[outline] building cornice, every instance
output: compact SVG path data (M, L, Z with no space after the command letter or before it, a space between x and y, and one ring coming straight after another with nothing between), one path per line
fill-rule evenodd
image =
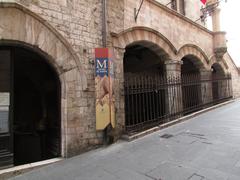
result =
M176 11L171 9L166 6L155 0L145 0L148 1L150 3L151 3L155 5L165 11L175 16L176 16L186 22L189 23L194 26L212 35L213 35L213 32L209 30L205 27L197 23L185 16L181 14Z

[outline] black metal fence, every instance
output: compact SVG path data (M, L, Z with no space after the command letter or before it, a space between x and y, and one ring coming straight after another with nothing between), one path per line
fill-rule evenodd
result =
M167 77L157 74L148 75L138 74L137 76L131 75L125 77L125 109L126 131L130 133L132 132L139 131L169 122L184 115L191 113L224 101L228 100L232 98L232 92L231 75L207 78L201 78L200 75L184 75L181 77Z

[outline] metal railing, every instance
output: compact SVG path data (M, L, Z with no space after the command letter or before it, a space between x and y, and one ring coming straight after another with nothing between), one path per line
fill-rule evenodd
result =
M206 78L201 78L200 75L182 75L182 77L168 77L157 74L146 75L144 74L139 74L137 75L133 75L125 76L125 119L126 131L130 133L146 129L169 122L175 119L185 115L227 100L232 99L232 92L231 75Z

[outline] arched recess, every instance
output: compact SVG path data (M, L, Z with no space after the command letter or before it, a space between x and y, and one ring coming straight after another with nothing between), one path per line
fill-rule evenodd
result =
M182 59L183 57L190 56L196 57L197 61L194 62L196 66L200 67L200 66L206 69L208 69L209 65L208 67L209 60L207 56L202 49L195 45L189 44L187 44L183 46L179 49L177 53L178 59Z
M113 41L113 46L116 47L124 49L126 47L130 44L140 41L145 42L152 42L150 43L146 43L144 46L150 49L156 53L156 54L161 55L161 51L159 51L159 47L160 47L168 54L170 58L174 58L177 51L173 44L165 37L160 33L157 31L147 27L137 26L139 27L136 27L130 28L121 32L117 34L116 33L112 33Z
M213 63L211 66L213 74L214 73L216 73L217 76L222 76L226 75L226 71L225 73L224 69L221 64L216 62L217 63Z
M9 149L5 147L7 149L13 154L13 165L19 165L61 156L61 84L59 76L56 71L49 63L46 58L32 48L12 43L4 44L0 44L0 62L1 66L0 77L0 92L9 94L10 101L9 106L9 120L8 118L10 128L9 134L12 139L6 143L13 145ZM0 143L2 143L2 139L0 137ZM2 116L0 120L2 121Z
M198 56L194 55L193 51L191 54L187 54L181 58L182 63L181 68L182 89L183 108L186 114L196 111L202 102L202 91L201 84L197 83L201 81L201 71L205 69L207 69L206 68Z
M165 61L170 59L169 54L165 50L165 49L154 43L150 41L143 40L139 41L136 41L129 44L125 47L125 51L123 61L124 82L125 110L125 125L128 132L134 131L138 131L143 129L153 127L154 125L162 123L162 118L166 116L167 112L167 106L168 102L167 93L168 93L164 85L166 82L165 76L166 77Z
M211 57L210 60L209 65L211 68L214 64L218 64L217 65L225 75L229 73L229 68L225 60L223 58L222 61L217 61L217 57L216 59L215 55Z
M118 55L115 64L117 68L116 74L116 78L119 78L119 82L125 82L123 83L119 83L114 87L121 87L118 89L126 89L126 78L129 73L136 73L128 70L123 66L127 67L126 62L131 62L128 59L128 55L133 54L137 58L130 58L132 63L137 59L144 59L143 56L142 50L146 50L149 54L151 58L149 58L149 64L153 65L152 67L146 66L145 71L148 67L148 72L144 71L149 75L145 77L153 78L153 73L163 72L163 61L168 60L175 60L177 50L171 42L165 37L160 33L150 28L146 27L136 27L130 28L119 33L112 33L112 45L115 49L115 53ZM115 93L120 95L116 97L116 102L125 102L125 105L121 107L116 107L118 108L116 116L122 118L121 125L127 129L126 118L132 110L131 109L126 112L126 96L120 96L121 92L116 89ZM151 117L145 117L143 124L149 125L158 121L151 121ZM159 93L159 100L162 96L162 104L165 104L164 90L160 90L156 92ZM136 124L137 120L133 120L133 124L129 123L129 129L141 128ZM142 113L144 112L149 115L149 109L145 107L145 111L138 110ZM145 105L138 103L142 105L136 106L131 106L138 108L144 108ZM159 116L165 113L165 110L159 111ZM139 83L141 78L141 73L138 74ZM147 79L144 78L145 86L147 86ZM140 69L135 69L136 71L140 71ZM143 83L140 88L144 87ZM143 102L140 98L139 101ZM131 78L132 76L128 76ZM146 54L145 57L146 60Z
M225 98L228 98L229 94L229 83L228 78L230 78L226 75L228 75L224 70L223 66L219 63L218 62L214 62L211 66L212 76L212 95L213 101L217 101L216 102Z
M78 57L71 46L60 33L56 30L45 20L36 14L24 7L19 4L15 3L5 3L1 2L0 5L0 45L4 46L6 45L23 46L37 52L46 58L45 59L53 66L57 73L61 82L61 118L62 130L61 134L63 135L61 141L62 150L61 155L66 157L68 153L68 144L66 135L68 134L67 128L68 124L67 120L70 115L68 110L69 106L68 99L68 90L69 84L73 85L70 87L76 87L80 91L87 90L87 79L84 70Z

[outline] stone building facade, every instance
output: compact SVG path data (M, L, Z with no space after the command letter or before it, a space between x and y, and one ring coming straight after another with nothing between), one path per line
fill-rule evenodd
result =
M35 54L50 67L60 83L57 89L61 89L59 95L59 109L54 111L59 113L59 137L59 142L54 144L59 146L60 152L56 155L64 157L70 157L95 146L103 144L103 132L95 130L95 85L94 81L95 71L93 62L94 58L94 49L103 46L102 41L103 37L102 30L103 23L102 14L102 0L97 0L0 0L0 50L15 52L26 53L26 57L34 61L31 55ZM184 57L189 57L193 63L199 70L202 76L211 74L213 64L217 63L225 74L231 74L233 84L239 84L239 73L236 66L230 56L226 51L225 33L218 30L213 32L204 27L204 23L199 20L201 3L189 0L185 0L184 15L180 13L180 0L176 1L177 6L174 11L167 0L144 0L137 19L135 19L134 9L138 9L141 1L129 0L108 0L106 4L106 37L107 47L114 49L115 59L115 82L114 86L116 117L116 127L113 134L117 138L123 133L125 126L124 73L124 56L128 48L137 45L149 49L157 55L165 68L167 75L181 75L181 62ZM239 97L239 87L233 86L233 97ZM43 90L48 87L41 79ZM41 78L41 74L35 77ZM21 62L21 58L16 59Z

